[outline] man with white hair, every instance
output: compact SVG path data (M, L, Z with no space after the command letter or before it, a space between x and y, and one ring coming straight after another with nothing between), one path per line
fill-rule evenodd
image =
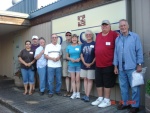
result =
M130 112L128 113L136 113L139 111L140 103L140 86L131 87L132 93L132 100L129 100L129 86L133 85L132 84L132 74L136 69L136 72L140 72L142 71L143 55L142 45L139 37L136 33L129 31L129 26L127 20L123 19L119 21L119 28L121 33L119 37L116 39L115 46L114 61L113 63L115 67L114 72L117 74L119 74L119 83L121 91L122 101L123 99L122 104L121 104L116 108L119 110L123 110L131 107Z

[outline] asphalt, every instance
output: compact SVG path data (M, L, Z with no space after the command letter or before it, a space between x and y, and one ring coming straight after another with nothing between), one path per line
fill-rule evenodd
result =
M49 98L47 93L46 92L44 96L40 96L38 92L38 90L32 95L23 95L23 88L21 88L15 87L14 82L13 80L6 77L1 77L0 75L0 104L8 108L13 112L11 113L127 113L130 111L128 110L124 110L118 111L115 104L109 107L105 108L99 108L96 106L91 106L90 104L94 99L95 101L96 97L91 97L91 102L83 102L83 101L79 99L75 99L73 100L67 97L64 97L55 95L51 98ZM139 113L145 113L144 110L143 106L141 110ZM0 111L0 113L3 113L1 110ZM63 90L62 92L64 92Z

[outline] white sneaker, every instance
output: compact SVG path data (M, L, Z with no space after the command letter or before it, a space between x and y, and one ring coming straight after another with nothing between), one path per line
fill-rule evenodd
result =
M79 99L80 97L80 92L77 92L76 94L76 98Z
M71 97L69 98L74 99L76 98L76 93L73 93Z
M103 98L101 99L98 98L97 100L91 103L91 105L95 105L93 106L98 105L103 101Z
M98 106L99 107L103 107L101 108L107 107L111 105L111 102L110 101L106 102L104 99Z

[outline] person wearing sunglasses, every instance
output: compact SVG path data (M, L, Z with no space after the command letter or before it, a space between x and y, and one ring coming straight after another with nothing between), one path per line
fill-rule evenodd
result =
M70 97L72 93L72 89L70 83L71 85L70 74L68 71L68 61L66 57L66 50L67 46L71 44L71 37L72 35L70 31L67 31L65 34L66 40L62 42L61 49L62 49L62 53L63 65L62 74L63 72L63 77L65 77L66 89L67 90L66 93L65 92L63 96L66 97Z

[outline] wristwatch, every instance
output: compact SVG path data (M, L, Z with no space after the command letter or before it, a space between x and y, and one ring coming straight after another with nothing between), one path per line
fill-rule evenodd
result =
M136 64L141 66L143 64L140 63Z

